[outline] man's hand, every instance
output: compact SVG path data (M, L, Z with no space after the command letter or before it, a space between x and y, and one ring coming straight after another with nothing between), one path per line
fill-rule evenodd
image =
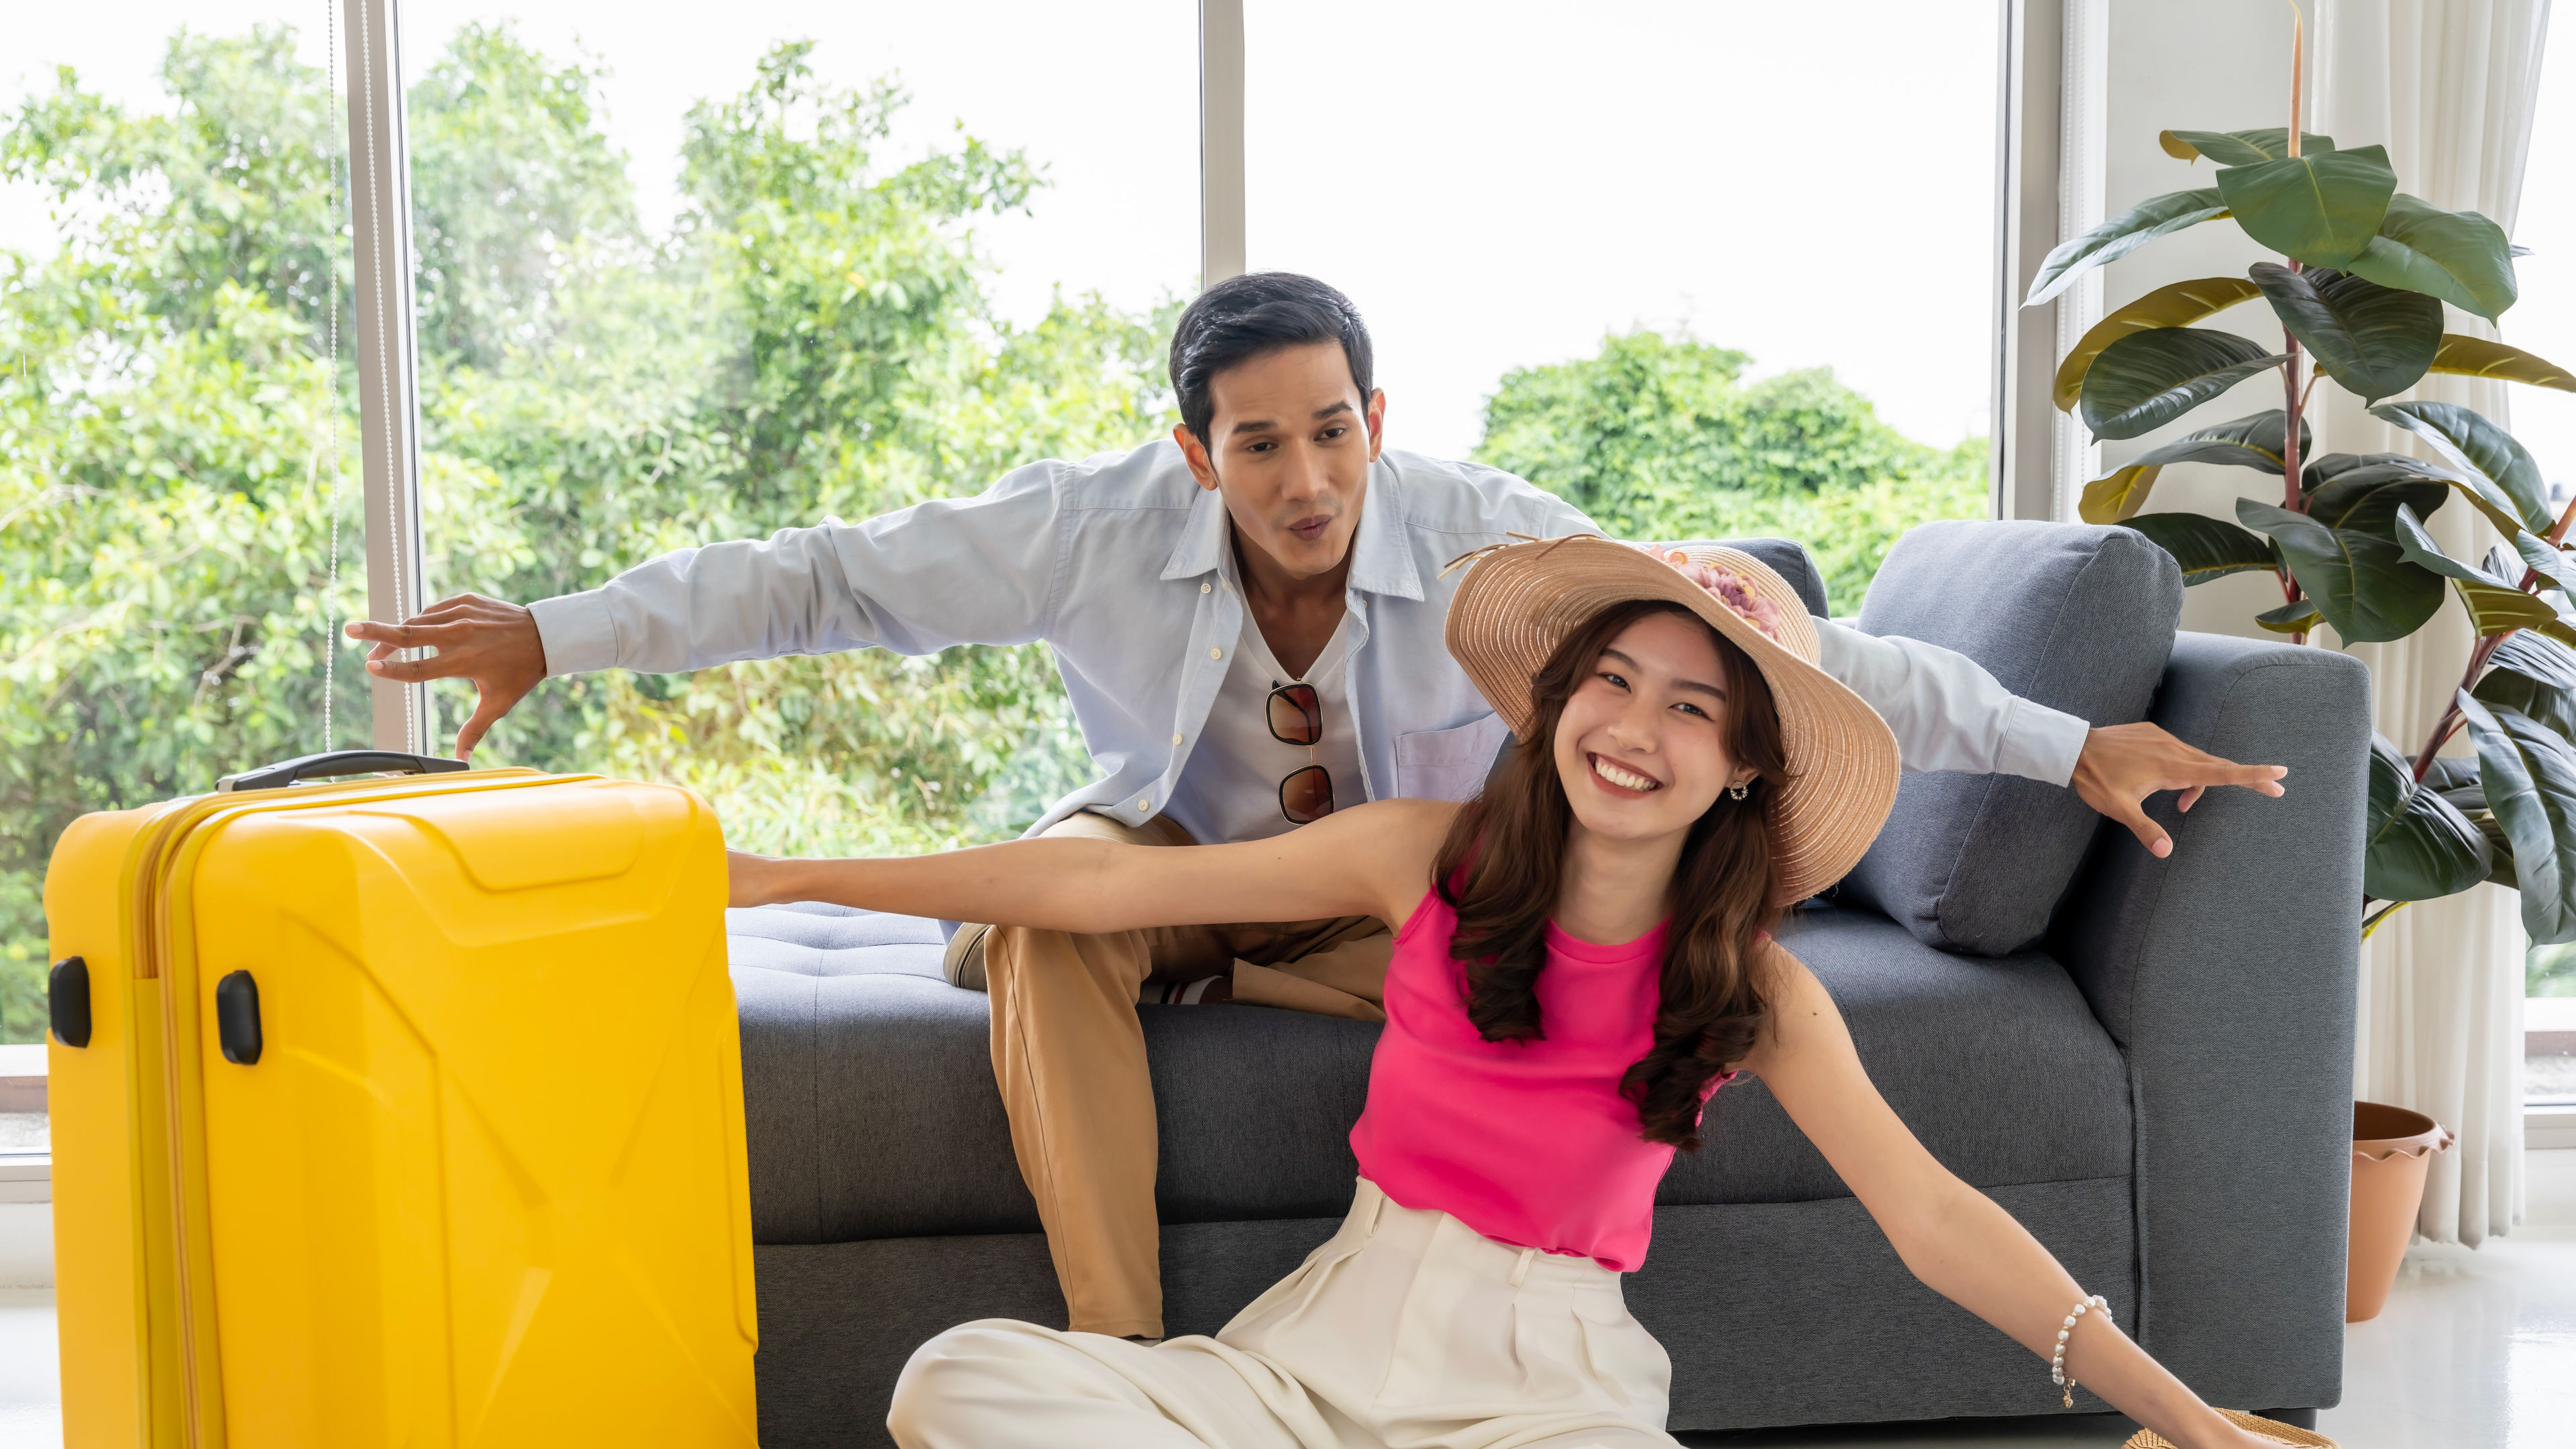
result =
M2091 728L2070 782L2082 799L2099 813L2126 824L2155 857L2169 856L2172 846L2167 833L2146 815L2141 806L2145 797L2164 790L2182 790L2177 809L2188 811L2207 787L2242 786L2276 798L2284 793L2285 767L2240 765L2189 746L2153 723Z
M460 677L473 681L478 694L475 712L457 733L454 754L467 760L487 730L547 676L543 644L532 614L526 607L468 593L441 600L399 626L359 620L346 626L349 637L374 643L365 666L372 675L396 681L411 682ZM434 648L432 657L406 661L391 658L398 650Z

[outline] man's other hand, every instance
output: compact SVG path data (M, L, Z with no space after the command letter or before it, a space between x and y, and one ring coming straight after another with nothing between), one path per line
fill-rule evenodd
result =
M546 677L546 662L541 636L527 607L468 593L443 599L398 626L359 620L346 626L349 637L374 643L365 666L374 676L405 683L460 677L473 681L478 695L474 713L456 734L455 758L467 760L488 729ZM432 656L408 661L390 657L401 650L434 649Z
M2187 812L2209 786L2242 786L2274 798L2282 795L2286 767L2239 765L2188 745L2153 723L2091 728L2070 782L2083 800L2098 812L2126 825L2155 857L2167 857L2173 848L2168 834L2143 812L2145 797L2164 790L2182 790L2177 809Z

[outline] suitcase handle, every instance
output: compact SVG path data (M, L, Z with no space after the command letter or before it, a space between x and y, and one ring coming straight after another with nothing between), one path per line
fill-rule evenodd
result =
M313 754L220 778L216 787L219 792L241 792L281 788L306 779L369 773L428 774L469 770L467 762L451 758L378 750L350 750Z

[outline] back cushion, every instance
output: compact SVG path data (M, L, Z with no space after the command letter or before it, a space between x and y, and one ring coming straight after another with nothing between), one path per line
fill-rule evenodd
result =
M1952 521L1917 526L1891 549L1867 593L1857 625L1871 635L1908 637L1965 654L2014 694L2102 726L2143 720L2172 647L2183 593L2178 567L2163 549L2128 528L2021 521ZM2070 789L2017 777L1908 772L1885 830L1840 887L1837 899L1878 909L1930 946L1986 954L2012 953L2038 941L2102 819Z

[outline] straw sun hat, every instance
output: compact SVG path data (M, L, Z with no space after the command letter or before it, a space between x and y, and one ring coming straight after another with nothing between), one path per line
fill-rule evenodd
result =
M1749 655L1768 683L1780 717L1789 778L1774 809L1776 905L1794 904L1837 882L1858 861L1885 822L1894 802L1900 769L1897 743L1876 710L1818 667L1818 641L1804 602L1777 573L1743 551L1709 544L1653 551L1587 534L1497 546L1479 552L1453 598L1445 628L1448 649L1517 737L1529 739L1533 726L1532 679L1563 639L1607 606L1630 600L1669 600L1688 609Z

